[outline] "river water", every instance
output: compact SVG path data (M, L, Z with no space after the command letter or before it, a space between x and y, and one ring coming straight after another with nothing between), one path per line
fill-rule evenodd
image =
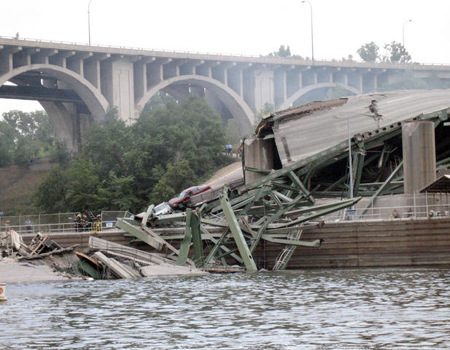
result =
M312 270L249 274L212 274L207 276L159 278L135 280L57 282L32 284L8 284L7 289L8 302L0 303L0 349L324 349L450 349L450 269L427 268L413 269L385 269L368 269Z

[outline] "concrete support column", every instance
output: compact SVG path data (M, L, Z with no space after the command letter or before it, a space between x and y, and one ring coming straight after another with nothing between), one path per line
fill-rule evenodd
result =
M333 74L332 80L334 80L331 82L338 84L342 84L343 86L346 76L346 74L344 73L339 69Z
M254 70L251 68L244 70L243 75L243 88L244 100L254 112L256 112L255 105L255 89Z
M274 139L265 140L257 138L249 138L245 140L244 149L244 157L245 167L249 167L264 170L270 170L274 168L274 164L275 144ZM252 182L261 177L265 176L267 175L251 171L245 171L245 183L247 184Z
M156 59L156 60L148 64L146 70L147 68L147 88L149 88L157 85L164 80L164 65L169 63L173 60L171 59Z
M253 72L254 76L255 100L255 110L258 111L262 110L265 103L269 103L275 105L275 99L274 76L274 71L264 66L260 69L255 69Z
M376 91L376 77L377 75L370 69L368 69L366 73L363 76L363 91L367 93L374 92Z
M300 89L304 87L303 78L303 71L299 71L301 72L298 72L299 84L299 89Z
M403 166L404 172L404 186L405 194L413 194L430 183L436 180L436 161L435 142L434 123L430 121L414 121L403 124L402 129L402 134L403 156L404 162Z
M220 63L212 67L212 78L228 86L228 77L227 70L229 67L233 67L237 65L236 64L235 62L217 62Z
M179 66L180 66L179 71L180 75L193 75L197 73L195 71L196 67L197 67L204 64L204 60L193 60L195 61L189 60L184 60L184 62L180 63Z
M295 67L296 66L291 66L286 72L286 95L288 99L291 96L300 89L300 85L301 81L300 76L301 76Z
M143 97L143 96L147 90L146 75L147 77L147 66L145 61L139 61L134 64L133 72L134 76L134 91L135 99L138 100Z
M195 74L207 77L211 77L212 75L212 69L210 65L208 64L204 64L204 61L202 61L202 63L195 67Z
M49 58L49 63L52 64L59 66L63 68L66 68L67 62L67 58L74 56L76 53L76 51L61 51Z
M163 79L166 80L171 78L176 77L180 75L180 69L178 64L176 60L172 61L171 59L171 62L169 62L163 66Z
M317 85L318 83L318 74L317 70L312 70L312 83L313 85Z
M31 56L31 63L34 64L49 64L50 57L58 53L58 50L54 49L40 49L39 51L35 51L37 52Z
M242 69L239 67L234 67L227 70L227 85L236 92L239 96L243 97L243 87L242 89L243 82Z
M348 74L347 76L348 80L348 85L360 91L363 91L363 75L359 72L353 71L353 72Z
M320 83L332 83L333 81L333 74L334 68L325 68L321 70L318 70L317 73L317 82Z
M14 68L14 54L22 50L22 47L14 47L6 48L6 49L2 47L2 49L0 52L0 73L6 73L10 71Z
M84 60L93 56L93 52L80 52L75 55L69 58L67 58L66 63L67 68L73 71L82 76L84 76Z
M101 72L100 63L101 61L110 57L110 54L105 54L101 55L96 55L84 61L83 65L83 69L84 77L93 85L98 89L101 89Z
M286 85L287 87L286 76L286 72L284 69L280 69L276 71L275 70L274 79L274 84L275 102L275 106L279 106L282 102L286 100L287 96Z
M150 63L147 67L147 88L154 86L155 86L160 83L163 79L163 75L162 64L157 61Z
M136 118L134 105L133 70L133 63L126 59L113 60L112 59L102 62L101 67L101 81L102 93L108 101L111 107L116 107L120 118L128 123L130 123Z
M12 70L13 64L13 60L12 53L5 52L1 52L0 55L0 73L6 73Z
M13 55L13 67L16 68L29 65L31 64L31 57L29 53L29 49L27 50L22 50L18 52Z
M81 139L79 126L77 117L71 114L63 103L59 102L50 102L42 101L40 102L49 116L49 117L56 132L57 137L59 141L65 144L71 155L73 155L79 152L79 144Z

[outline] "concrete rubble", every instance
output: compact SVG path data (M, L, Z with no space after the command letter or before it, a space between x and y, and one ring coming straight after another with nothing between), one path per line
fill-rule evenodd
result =
M242 164L221 178L207 184L210 189L182 200L182 205L176 207L165 202L158 205L151 204L144 212L117 220L116 227L125 231L131 245L138 244L140 249L118 245L91 236L88 252L76 252L83 273L94 278L139 278L147 276L183 274L200 274L210 272L255 272L263 268L253 258L262 252L266 244L276 245L279 253L273 265L274 270L286 269L297 247L317 250L324 243L324 239L302 240L302 233L324 225L324 217L338 211L355 213L359 204L359 219L382 197L396 198L404 193L404 184L408 178L403 166L402 139L402 128L410 123L414 125L430 124L436 136L436 143L440 152L436 161L428 167L434 176L437 170L447 170L449 165L447 134L444 127L449 115L447 92L438 90L364 95L322 102L316 102L266 115L256 127L254 135L242 142ZM11 233L4 249L13 259L24 248L18 237ZM44 237L39 237L23 256L44 253L42 249L50 244ZM438 98L437 102L430 99L431 95ZM427 185L432 179L423 180Z
M10 228L6 227L4 231L0 233L0 280L4 283L16 283L81 279L82 275L78 271L78 259L74 252L77 246L62 248L47 235L40 233L36 234L27 246L23 241L22 236Z

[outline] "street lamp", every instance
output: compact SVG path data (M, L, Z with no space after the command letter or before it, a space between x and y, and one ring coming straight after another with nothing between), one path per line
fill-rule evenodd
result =
M90 26L90 8L91 2L94 0L90 0L88 4L88 28L89 42L89 46L91 45L91 41Z
M402 44L405 49L405 27L408 22L412 22L412 19L408 19L410 20L405 21L403 25L403 30L402 35L403 33L402 40Z
M311 38L312 56L312 61L314 62L314 38L313 31L313 13L312 4L307 0L302 0L302 3L308 3L310 7L310 14L311 32Z
M353 200L353 177L352 158L351 135L350 132L350 120L348 116L343 118L347 119L348 142L348 146L349 166L349 198ZM336 119L342 119L341 117L337 116L333 117Z

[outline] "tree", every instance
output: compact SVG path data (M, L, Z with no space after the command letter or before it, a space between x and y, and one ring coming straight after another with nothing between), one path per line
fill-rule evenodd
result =
M290 47L288 46L281 45L278 51L274 52L268 54L269 57L277 57L284 58L291 57Z
M69 178L64 168L59 165L55 165L51 170L34 194L33 198L37 207L47 212L65 212L69 211L70 206L67 200L67 193Z
M92 161L98 168L99 176L106 178L112 170L118 177L130 175L125 155L134 145L133 138L130 128L126 126L125 122L118 118L116 112L113 110L108 113L106 121L102 124L94 123L86 134L82 146L82 153L84 159Z
M357 51L361 59L367 62L375 62L378 60L379 56L379 48L372 40L372 42L362 45Z
M10 156L6 158L10 162L0 162L2 164L8 164L11 162L18 165L28 165L40 156L44 156L52 154L55 150L56 138L54 130L46 113L42 111L29 112L25 112L14 110L2 114L3 120L0 133L8 132L3 137L7 137L7 141L10 152ZM6 146L2 143L0 146L1 152L4 152ZM5 125L9 126L7 129Z
M12 164L13 159L14 155L15 145L14 141L15 137L15 129L11 125L6 122L0 120L0 167L6 167Z
M133 212L140 211L151 203L155 204L168 200L185 188L202 182L229 159L221 153L225 142L223 122L214 110L207 104L206 100L195 96L191 96L181 103L170 100L147 113L142 113L134 125L128 126L117 118L112 110L105 123L93 125L83 141L81 156L64 170L52 173L39 190L37 196L40 208L47 211L58 209L65 211L129 210ZM51 194L56 191L64 199L56 200ZM58 190L61 183L64 183L64 191ZM50 186L54 181L55 187Z
M68 181L66 189L66 201L69 205L69 211L96 211L100 209L108 209L108 199L100 189L104 184L99 175L98 167L91 160L79 159L71 164L67 171Z
M385 49L388 51L389 55L386 59L391 62L394 63L398 63L405 64L410 62L412 58L403 45L394 41L389 44L385 44Z
M164 199L167 200L174 197L184 189L194 184L196 177L188 161L180 158L167 165L167 169L165 172L161 172L162 168L155 171L159 171L158 182L154 187L149 199L156 203L157 203Z
M173 103L177 101L173 98L173 97L166 93L162 91L159 91L148 101L144 107L142 112L143 114L147 114L153 111L158 108L164 108L164 106L170 102Z

